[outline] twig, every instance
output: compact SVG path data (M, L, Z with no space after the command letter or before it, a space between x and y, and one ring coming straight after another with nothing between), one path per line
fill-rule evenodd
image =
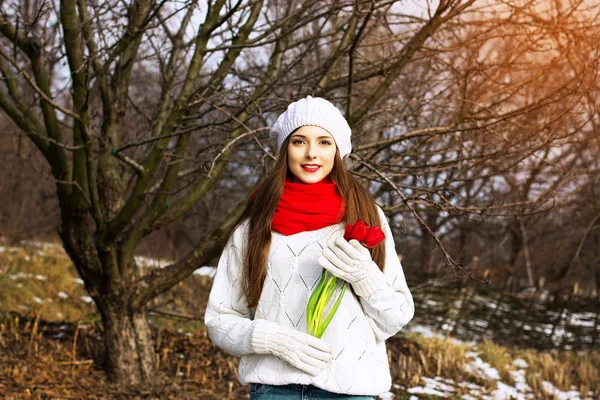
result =
M483 283L489 283L489 281L484 281L474 276L473 271L468 271L462 267L459 263L455 261L445 248L437 236L420 216L418 213L407 200L405 196L393 182L386 176L374 167L369 164L364 158L356 153L355 153L350 156L353 158L386 181L400 196L409 209L415 217L427 231L435 241L443 252L446 263L451 267L456 278L459 279L460 275L456 272L457 269L461 271L470 278Z
M566 272L565 275L566 277L570 273L574 266L576 261L579 259L579 256L589 234L595 224L600 218L600 213L592 219L586 228L582 237L580 241L577 249L571 260Z
M94 362L94 360L90 359L86 360L72 361L68 361L54 362L54 364L61 365L73 365L90 364Z
M81 320L78 320L73 340L72 349L72 363L70 364L74 365L77 363L76 356L76 344L79 332ZM74 368L71 368L71 376L73 380L74 378Z
M30 354L30 350L32 342L35 338L37 331L41 314L44 308L43 304L38 311L32 328L27 348L27 356L31 355Z
M26 80L35 91L40 95L42 99L56 109L69 116L81 122L81 117L77 114L57 104L41 89L37 86L33 80L21 67L14 59L7 54L0 47L0 55L12 64Z
M187 314L180 313L162 310L154 309L150 309L149 312L151 313L168 316L182 319L193 320L202 320L202 317L197 317ZM204 311L205 310L199 310L203 315Z
M134 169L139 175L144 175L145 173L144 167L135 161L124 154L121 154L118 152L113 148L111 148L110 153L117 158Z
M213 107L227 115L238 123L248 131L236 137L227 143L223 149L218 153L216 157L212 160L210 169L207 175L208 178L210 178L216 162L223 154L230 147L236 142L244 137L255 133L261 131L266 130L270 130L270 127L264 127L252 130L242 121L230 113L202 96L199 96L199 99L209 104Z

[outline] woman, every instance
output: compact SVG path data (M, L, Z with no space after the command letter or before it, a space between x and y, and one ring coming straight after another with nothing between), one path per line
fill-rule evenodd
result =
M370 399L391 389L391 378L384 341L405 326L414 315L414 305L397 254L387 219L370 194L345 168L342 162L351 152L350 127L337 108L326 100L309 96L289 105L271 129L270 135L280 151L274 171L251 196L245 211L236 224L220 258L205 316L209 337L219 347L232 354L241 356L237 379L243 384L251 384L251 399L291 399L324 398ZM335 315L321 340L308 334L306 315L307 304L322 275L323 267L339 278L334 300L338 297L344 279L353 290L347 290ZM347 241L343 238L346 223L354 223L359 219L382 228L386 239L370 251L355 240Z

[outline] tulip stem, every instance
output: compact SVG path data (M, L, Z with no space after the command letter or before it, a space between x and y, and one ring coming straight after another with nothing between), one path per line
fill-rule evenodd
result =
M347 287L347 283L345 281L340 294L324 321L323 316L326 307L332 298L335 292L337 286L338 278L328 273L328 271L324 270L320 281L317 287L311 296L308 303L307 310L307 325L308 333L318 338L321 338L336 312L340 304Z

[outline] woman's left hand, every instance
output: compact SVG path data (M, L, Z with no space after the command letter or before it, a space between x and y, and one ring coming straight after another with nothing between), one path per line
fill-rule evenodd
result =
M330 239L327 244L327 247L323 249L322 255L318 260L319 264L333 275L352 284L362 281L374 274L381 273L376 263L372 260L371 255L368 249L361 245L358 241L353 239L348 242L342 236L335 239Z

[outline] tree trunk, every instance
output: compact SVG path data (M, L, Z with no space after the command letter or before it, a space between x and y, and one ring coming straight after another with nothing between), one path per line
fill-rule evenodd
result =
M105 367L109 380L120 385L121 387L138 388L149 386L155 374L155 347L145 310L134 312L128 307L121 307L118 300L100 310L104 328L105 358Z

